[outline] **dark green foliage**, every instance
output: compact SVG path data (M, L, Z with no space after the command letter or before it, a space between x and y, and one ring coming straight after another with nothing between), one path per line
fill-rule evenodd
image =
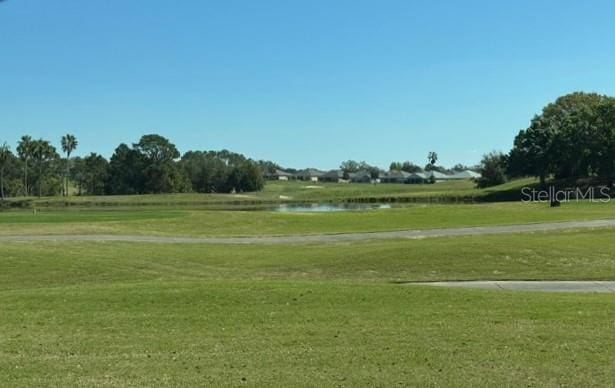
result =
M110 194L139 194L144 192L144 177L142 172L144 167L143 159L137 151L122 143L116 149L109 162L109 183L108 185Z
M142 173L143 175L143 192L148 193L165 193L189 191L185 178L175 162L175 159L179 158L180 154L175 145L165 138L159 135L153 134L142 136L139 142L133 145L133 149L138 153L143 165Z
M478 188L483 188L498 185L506 182L506 174L507 156L499 152L491 152L491 153L484 155L481 161L480 168L481 177L477 181Z
M544 108L541 114L533 118L528 128L519 132L514 141L514 145L509 155L508 174L512 176L529 175L539 177L542 185L551 174L560 179L596 176L607 182L612 181L615 158L615 98L600 95L577 92L561 97Z
M77 148L78 142L75 136L70 134L65 134L61 139L61 146L63 151L66 155L65 173L63 190L65 196L68 196L69 189L68 178L70 174L70 156L73 151Z
M421 167L409 161L404 161L406 162L392 162L389 167L390 172L391 171L404 171L410 173L414 173L423 171Z
M259 160L258 163L259 166L263 172L264 173L268 173L270 174L275 173L277 169L284 170L281 166L276 163L271 161Z
M15 155L12 152L8 145L0 146L0 194L3 198L10 197L14 197L19 195L24 191L23 186L22 165L22 161Z
M402 167L402 163L398 162L391 162L389 168L390 171L400 171Z
M5 143L0 146L0 197L3 201L5 198L5 173L7 173L14 158L15 158L10 149L8 145Z
M238 192L253 191L260 191L264 185L262 170L258 163L246 158L242 155L230 152L226 150L221 151L190 151L183 155L179 163L189 180L192 188L194 191L206 193L226 193L234 191Z
M438 156L436 152L434 151L430 151L428 154L427 158L430 165L435 165L438 159Z
M359 171L362 170L362 164L367 164L364 162L359 162L352 160L348 160L346 161L345 161L340 164L340 168L345 174L354 173Z
M55 195L62 190L62 180L57 178L57 173L61 166L60 157L53 146L46 140L40 139L33 142L32 158L35 166L36 179L38 190L38 195L40 198L43 194L48 195Z
M77 186L78 194L99 195L106 194L109 175L109 164L105 158L95 153L91 153L90 155L84 158L76 158L73 162L73 179Z
M39 196L50 196L68 192L67 177L73 181L79 195L180 193L193 191L225 193L262 190L264 184L261 165L241 155L224 150L217 152L187 152L182 160L177 160L180 154L175 145L160 135L152 134L144 136L131 147L123 143L118 146L109 161L100 155L93 153L83 158L79 157L70 158L70 153L77 147L77 140L71 135L63 136L61 144L67 158L62 160L53 146L46 140L34 140L29 136L23 136L17 147L18 157L13 154L8 147L0 147L0 196L12 197L20 194L31 195L35 193ZM260 162L267 167L276 166L271 162Z
M31 187L29 183L29 163L33 156L34 144L33 140L30 136L26 135L22 136L17 146L17 153L20 159L23 163L23 187L23 195L26 196L30 195L31 191L30 190Z

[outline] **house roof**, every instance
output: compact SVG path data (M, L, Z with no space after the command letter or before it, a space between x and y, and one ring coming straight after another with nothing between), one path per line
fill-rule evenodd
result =
M297 173L298 176L309 177L319 177L324 175L325 173L322 171L315 169L304 169L306 170L302 170Z
M359 172L350 173L348 174L349 178L354 179L367 177L371 179L371 174L367 171L357 171Z
M417 179L415 178L423 179L427 179L427 175L425 173L421 172L417 172L413 173L410 173L410 176L408 177L412 178Z
M385 177L391 179L406 179L410 177L411 175L410 173L403 171L395 170L394 170L387 172Z
M459 179L463 179L480 178L481 174L478 173L470 170L464 170L466 171L461 171L454 174L453 175L452 177Z
M270 176L283 176L290 177L294 175L292 174L287 172L279 169L277 169L272 173L268 173L265 175Z
M432 170L433 171L429 171L425 172L427 178L428 177L432 177L432 176L436 179L449 179L453 177L450 175L445 174L438 171Z

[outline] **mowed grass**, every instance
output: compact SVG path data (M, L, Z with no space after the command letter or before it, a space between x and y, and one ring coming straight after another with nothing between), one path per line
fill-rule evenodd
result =
M436 289L396 283L411 280L478 279L615 279L615 241L612 228L586 231L363 242L350 244L287 246L239 246L117 243L4 243L0 244L0 386L383 386L609 386L615 378L614 360L615 334L615 299L610 295L588 295Z
M0 249L2 268L0 275L0 290L12 290L20 286L30 288L113 281L149 281L290 280L314 280L370 282L390 282L482 279L615 279L615 228L599 228L592 230L454 237L405 240L376 240L360 242L311 245L227 245L201 244L90 242L1 242Z
M173 283L117 284L83 288L63 288L4 294L1 337L0 384L10 386L324 386L610 386L615 377L613 363L615 300L607 295L559 295L496 293L444 290L386 285L262 282Z
M560 208L551 208L545 203L502 202L486 204L417 204L391 209L321 213L288 213L268 211L232 211L153 209L136 206L129 210L108 209L104 210L68 210L10 211L0 212L0 235L55 234L120 234L174 236L238 236L312 234L381 231L469 226L518 224L557 221L615 218L615 205L608 203L584 202L563 204Z
M189 216L188 212L168 210L163 211L155 210L142 209L140 210L80 210L76 211L38 210L19 210L0 212L0 224L4 225L11 224L51 224L74 223L109 222L123 222L139 220L163 220L180 217Z

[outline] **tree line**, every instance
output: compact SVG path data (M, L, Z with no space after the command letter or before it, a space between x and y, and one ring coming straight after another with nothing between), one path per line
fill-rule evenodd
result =
M533 117L528 128L520 130L514 140L512 149L506 154L499 152L492 152L483 156L481 163L482 180L478 182L481 187L491 186L505 182L509 178L531 176L537 177L543 187L548 179L569 180L588 179L600 184L612 185L615 168L615 98L595 93L574 92L558 98L543 108L541 113Z
M122 143L118 146L109 160L94 152L84 157L70 157L79 145L75 136L68 134L61 138L60 144L63 155L47 140L23 136L18 142L15 154L6 143L0 146L0 197L69 195L70 181L74 183L76 193L82 195L172 193L192 192L213 193L224 193L262 190L264 184L260 164L242 155L228 151L189 151L181 156L176 146L166 138L156 134L145 135L131 146Z
M70 157L79 144L73 135L62 136L60 143L62 157L48 140L23 136L18 143L14 154L6 143L0 146L0 194L2 198L21 195L28 196L69 195L69 181L73 181L78 194L100 195L105 194L133 194L186 192L223 193L261 190L264 185L262 171L273 171L280 166L270 161L256 162L242 155L228 151L190 151L181 156L175 145L165 138L157 134L146 135L132 145L120 144L109 160L95 153L82 157ZM500 184L511 178L523 176L536 176L543 186L548 178L565 179L591 178L608 185L613 185L615 166L615 98L594 93L575 92L561 97L544 107L541 113L534 117L527 128L519 131L509 153L494 152L484 155L479 166L472 167L456 165L452 171L478 170L482 176L476 183L480 188ZM340 169L346 174L359 171L367 171L376 177L380 169L367 163L349 160L342 163ZM417 173L422 168L411 162L391 162L390 169ZM450 171L436 164L439 155L430 151L424 170Z
M543 108L541 113L532 119L528 128L520 130L514 140L512 148L509 153L493 152L484 156L481 162L481 171L483 176L478 185L484 187L502 183L510 178L525 176L533 176L539 179L541 185L545 185L548 178L568 180L586 178L611 186L613 182L615 167L615 98L594 93L575 92L558 98Z

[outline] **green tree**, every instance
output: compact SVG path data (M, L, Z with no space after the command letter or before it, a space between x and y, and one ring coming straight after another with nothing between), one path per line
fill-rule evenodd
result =
M175 159L179 158L180 154L175 145L165 138L156 134L151 134L142 136L139 142L133 145L134 149L142 155L144 166L143 174L144 176L144 187L146 192L154 193L177 192L182 190L186 178L181 176L182 172L177 167L175 163Z
M484 155L481 161L479 171L481 176L477 181L477 188L483 188L498 185L506 182L506 176L507 156L500 152L494 152Z
M246 160L236 167L237 172L238 171L239 178L234 187L235 191L240 192L251 192L260 191L264 186L264 181L262 171L258 164L250 160Z
M601 121L599 107L607 101L608 97L592 93L583 93L577 92L560 97L554 102L549 104L543 109L541 114L534 117L527 129L521 130L515 139L513 147L509 155L508 171L510 175L531 175L539 177L541 183L544 187L547 177L554 175L559 178L566 178L592 175L596 172L603 156L596 144L596 137Z
M64 195L68 197L68 179L70 172L70 156L73 151L77 148L78 142L75 136L70 134L65 134L61 139L61 145L62 149L66 155L66 162L64 180Z
M34 142L30 136L26 135L23 135L20 140L17 147L17 152L20 158L24 163L24 196L28 196L30 194L28 176L28 162L32 159L34 150Z
M70 177L73 182L75 182L77 193L77 195L82 195L84 190L84 177L86 173L85 164L83 158L79 157L74 157L72 161L72 167L70 170ZM104 182L107 183L107 181Z
M276 163L269 161L263 160L259 160L258 163L261 169L264 173L275 173L277 169L283 170L283 168Z
M5 173L11 160L12 156L13 156L9 146L4 142L0 147L0 196L3 201L5 198Z
M402 163L398 162L391 162L389 166L389 171L400 171L402 168Z
M612 97L605 100L598 106L597 110L599 118L596 124L594 133L592 137L593 143L593 147L596 151L594 154L597 160L594 163L596 172L607 185L611 187L613 183L613 175L615 172L615 98Z
M84 191L90 195L102 195L106 193L106 187L108 179L108 161L103 157L95 153L91 153L91 154L82 159L83 171L81 178L81 183Z
M33 159L38 168L38 175L37 179L38 189L38 193L39 199L42 195L42 185L49 162L58 156L55 148L46 140L40 139L33 142L33 154L32 152Z
M111 194L140 194L144 192L144 175L143 177L144 162L141 155L138 151L131 149L128 145L121 143L115 150L109 162L109 166L108 189Z
M472 170L472 167L467 166L461 163L457 163L450 169L455 172L459 172L468 170Z
M180 154L175 145L168 140L168 139L156 134L143 135L139 142L133 145L134 149L144 155L147 160L153 163L161 163L168 162L180 157Z
M358 172L361 168L361 163L353 160L349 160L342 162L340 165L340 169L346 174Z
M214 193L227 193L233 191L239 192L250 191L257 191L262 189L264 185L264 181L262 175L262 170L259 164L247 158L243 155L223 150L221 151L190 151L184 154L179 163L189 180L192 190L199 192Z
M422 169L417 165L409 161L405 161L401 166L401 170L410 173L414 173L422 171Z

